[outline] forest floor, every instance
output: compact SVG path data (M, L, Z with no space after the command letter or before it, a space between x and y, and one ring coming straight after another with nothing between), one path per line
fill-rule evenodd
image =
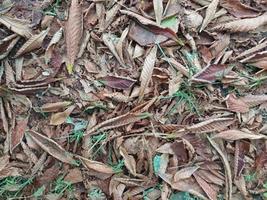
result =
M0 187L0 199L95 200L107 199L124 200L157 200L192 200L197 199L224 200L256 200L267 199L267 11L267 0L108 0L0 0Z

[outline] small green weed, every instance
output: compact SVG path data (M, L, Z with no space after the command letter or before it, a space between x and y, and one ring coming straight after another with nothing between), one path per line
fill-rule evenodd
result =
M115 173L119 173L123 171L123 167L125 166L124 160L119 160L118 163L114 164L110 164L112 168Z
M45 15L57 16L58 9L62 3L62 0L56 0L55 3L54 3L48 7L48 8L44 10Z
M256 172L252 173L251 173L244 176L245 181L247 182L251 182L255 180L256 180Z
M106 199L106 197L102 190L99 188L95 187L91 189L90 190L88 193L88 198L91 200L99 200Z
M64 181L64 176L60 176L55 182L53 185L52 191L53 192L51 193L62 194L67 190L71 192L73 189L72 184L70 182Z

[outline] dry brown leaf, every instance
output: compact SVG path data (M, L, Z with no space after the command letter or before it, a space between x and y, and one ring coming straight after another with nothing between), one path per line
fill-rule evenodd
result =
M243 101L239 99L232 93L233 94L229 94L226 98L226 104L228 109L234 112L245 113L249 111L249 106Z
M156 22L159 26L161 23L161 21L163 13L163 1L161 0L153 0L154 11L155 13Z
M144 62L142 70L140 77L141 86L139 94L139 102L141 102L144 96L145 89L146 89L151 79L153 72L154 67L156 60L157 50L157 46L154 46L148 54Z
M236 121L232 118L213 118L215 119L210 119L191 126L186 127L186 131L187 130L191 132L198 133L205 133L217 131L223 130L227 128L229 126L235 122Z
M80 169L79 168L76 168L69 170L67 175L65 176L64 181L66 181L73 184L81 182L83 182L83 177Z
M71 104L73 103L70 101L61 101L63 102L48 103L41 106L40 109L43 112L55 112L59 111L59 110L64 108L70 105Z
M115 128L127 125L138 121L141 120L142 116L142 113L130 113L132 112L121 115L117 117L112 118L100 123L93 127L88 127L87 132L86 130L86 135L96 134L99 132Z
M220 5L226 9L227 9L227 11L236 17L240 18L255 17L259 15L260 14L259 10L256 9L241 3L240 0L221 0L220 3Z
M230 165L227 158L225 154L220 148L218 144L213 140L208 137L207 136L208 140L215 150L217 151L221 158L224 166L225 174L225 185L226 189L225 192L225 196L226 200L232 200L232 175Z
M243 52L235 57L235 59L238 59L252 54L260 50L265 48L266 46L267 48L267 40L263 42L258 44L255 46ZM240 62L244 61L243 62L245 61L244 59Z
M136 162L133 156L128 154L126 150L122 147L120 147L120 153L124 160L125 165L126 167L133 176L136 176L137 175L136 170Z
M199 168L199 166L192 166L194 167L189 167L183 168L175 173L174 177L174 181L176 182L180 180L190 178Z
M4 103L2 98L0 98L0 109L1 119L3 127L3 128L7 135L9 132L9 127L7 118L4 107Z
M52 115L50 121L50 125L59 125L65 122L67 117L70 115L75 108L77 106L73 105L71 106L65 110L65 111L53 114Z
M251 18L238 20L233 21L223 24L215 26L212 30L226 31L233 32L245 32L252 31L258 28L259 27L267 24L267 13L264 13L264 14L255 18Z
M217 192L203 179L196 173L194 174L193 175L199 185L203 190L209 198L209 199L214 200L218 199L217 198Z
M29 38L32 36L29 22L23 20L10 17L6 15L0 15L0 23L4 25L11 30L16 33L24 37Z
M187 77L189 77L189 69L188 69L178 62L173 58L169 58L165 57L167 58L162 58L163 60L171 64L176 70L181 72L181 73Z
M74 63L77 55L79 51L79 46L83 33L83 19L82 8L78 0L72 0L70 8L68 20L66 24L65 30L66 36L66 41L67 55L68 61L67 68L69 73L72 73Z
M83 164L87 169L96 171L100 173L109 174L111 175L115 173L114 172L112 168L108 166L103 163L97 161L91 160L88 159L83 157L79 156L79 158Z
M77 165L77 163L72 154L68 152L53 140L37 132L30 130L27 134L34 142L38 144L41 148L52 156L65 163L74 164L72 165Z
M253 55L247 58L246 57L244 61L243 59L241 62L246 63L253 66L263 69L267 70L267 51L262 51L264 52L260 52ZM267 45L267 40L266 43Z
M27 128L28 118L28 117L20 119L18 117L16 120L16 124L14 128L11 132L11 146L10 148L11 152L14 150L17 145L19 145L22 140L24 136L24 134Z
M16 57L20 56L33 50L40 48L42 45L42 43L48 32L48 28L47 30L45 30L41 32L37 35L34 35L27 41L26 42L17 52L15 56Z
M5 156L1 156L0 159L0 171L1 171L6 168L6 167L9 163L9 160L10 156L8 155L3 155Z
M243 131L237 130L228 130L221 132L213 136L212 138L220 138L226 140L232 140L232 141L244 139L256 140L263 139L267 139L267 136L261 134L257 134L247 133Z
M200 32L204 30L206 27L211 21L214 17L216 12L217 7L219 3L219 0L212 0L208 7L207 8L205 17L202 23L202 25L200 29Z
M250 106L248 107L253 107L261 104L265 102L267 102L267 95L254 95L248 94L250 95L247 95L243 97L240 98L240 100L244 102L248 105Z

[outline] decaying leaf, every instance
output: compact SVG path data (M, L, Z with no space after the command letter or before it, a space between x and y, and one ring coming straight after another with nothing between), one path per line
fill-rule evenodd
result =
M139 102L143 99L145 90L149 83L151 79L153 72L154 66L155 66L157 51L157 46L154 46L150 51L145 60L144 63L142 71L140 77L141 86L139 94Z
M175 173L174 177L174 181L176 182L182 179L186 179L191 177L199 168L199 166L196 166L192 167L187 167L180 170Z
M249 105L248 105L243 101L242 100L237 98L234 94L229 94L226 98L226 104L228 109L235 112L245 113L249 111Z
M16 120L16 124L14 128L11 132L11 146L10 148L12 152L16 146L19 145L23 138L26 130L27 129L28 117L20 119L18 117Z
M80 41L82 37L83 31L83 21L82 8L78 1L79 0L72 0L69 12L69 15L68 20L65 27L65 31L66 35L65 36L68 60L67 67L68 72L71 74L73 70L73 66L77 55L79 51L79 47Z
M63 162L76 165L77 163L72 154L66 151L58 144L53 140L37 132L30 130L27 134L34 142L38 144L41 148L52 156Z
M126 150L122 147L120 147L120 153L124 159L125 165L126 167L130 172L133 176L136 176L137 175L136 170L136 162L133 156L128 154Z
M57 112L57 111L66 107L70 105L73 102L68 101L64 101L62 102L48 103L41 106L40 108L41 112Z
M29 52L35 49L37 49L41 47L42 45L42 43L48 32L48 30L48 29L41 32L37 35L35 35L31 36L27 42L19 49L15 56L16 57L21 56L21 55Z
M79 158L82 162L84 166L90 170L94 170L98 172L106 174L110 174L110 175L114 174L114 172L112 168L100 162L95 161L87 159L83 157L79 157Z

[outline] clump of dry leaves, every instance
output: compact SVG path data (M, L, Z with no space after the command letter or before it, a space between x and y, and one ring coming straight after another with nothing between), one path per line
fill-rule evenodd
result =
M118 0L114 1L84 0L48 0L42 1L22 0L1 0L0 11L0 199L18 198L37 199L160 199L164 200L187 199L224 199L228 200L243 199L267 199L267 128L267 4L265 0L156 0L150 1Z

